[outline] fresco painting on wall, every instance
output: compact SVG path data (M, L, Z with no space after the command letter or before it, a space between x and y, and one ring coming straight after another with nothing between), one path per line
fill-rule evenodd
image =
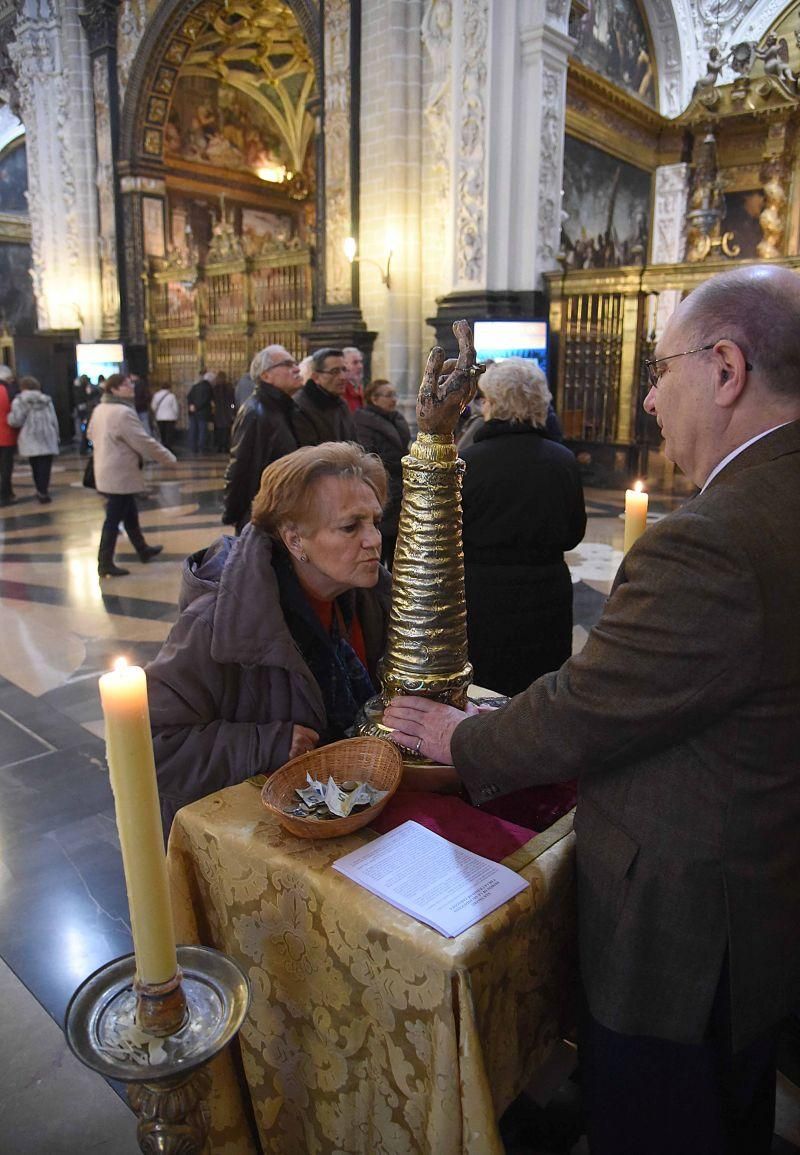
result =
M264 242L287 243L291 238L293 230L293 223L291 217L287 215L248 209L242 209L241 232L243 237L255 247Z
M582 63L649 105L655 106L655 91L651 52L646 28L641 14L634 0L587 0L585 12L570 23L570 35L576 38L577 44L574 54Z
M733 243L740 248L740 258L758 258L757 246L762 239L762 232L759 220L760 215L765 205L765 198L762 188L725 193L725 214L721 228L723 234L730 231L734 234Z
M0 159L0 212L17 213L28 213L26 194L28 189L28 183L26 157L26 147L22 144L10 148Z
M562 249L567 268L594 268L644 264L647 259L650 203L650 174L567 135L565 141L562 211L566 214L562 227Z
M286 151L267 112L252 99L228 85L207 77L186 76L179 79L164 136L166 154L190 161L204 163L217 167L257 173L259 169L287 165Z

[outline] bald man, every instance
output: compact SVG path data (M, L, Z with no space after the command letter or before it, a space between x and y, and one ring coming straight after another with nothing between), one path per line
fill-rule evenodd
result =
M669 320L648 368L651 386L644 405L659 423L667 455L696 483L701 493L647 531L625 557L604 613L582 651L492 714L468 717L451 707L417 698L397 698L384 715L398 742L443 763L451 762L475 804L534 783L579 779L576 818L579 949L587 1009L580 1046L592 1155L766 1155L770 1149L774 1115L776 1038L781 1021L800 1004L800 378L800 277L786 268L756 265L715 276L689 294Z

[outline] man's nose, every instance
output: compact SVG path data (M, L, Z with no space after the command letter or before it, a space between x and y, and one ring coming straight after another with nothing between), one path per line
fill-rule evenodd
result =
M372 524L374 525L369 526L364 537L364 548L372 548L376 545L380 545L382 541L382 537L379 526Z
M651 386L643 402L643 407L646 412L651 415L655 415L655 394L656 392L655 387Z

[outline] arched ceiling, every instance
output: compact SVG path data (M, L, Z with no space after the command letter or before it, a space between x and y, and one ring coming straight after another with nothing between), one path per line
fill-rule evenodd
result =
M264 110L284 144L295 171L302 171L304 157L315 126L307 107L316 87L314 52L295 15L298 0L215 0L178 0L160 12L148 27L133 66L123 114L121 149L123 159L162 160L164 149L164 133L177 83L182 77L199 76L217 79L244 93Z

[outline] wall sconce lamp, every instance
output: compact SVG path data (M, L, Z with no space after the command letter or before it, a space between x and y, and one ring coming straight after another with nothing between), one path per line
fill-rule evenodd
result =
M375 266L379 270L382 282L387 289L391 289L390 267L393 251L391 245L388 249L385 270L379 262L369 258L364 258L356 255L357 251L356 240L352 237L346 237L343 243L343 247L346 258L352 264L357 262L364 263L369 263Z

